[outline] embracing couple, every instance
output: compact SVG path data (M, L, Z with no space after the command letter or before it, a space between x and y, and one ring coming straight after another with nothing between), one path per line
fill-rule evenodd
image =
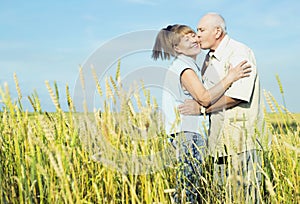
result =
M247 202L260 202L259 195L259 189L261 181L262 151L269 141L265 133L265 126L263 112L263 101L254 53L250 48L243 44L230 38L227 33L225 21L221 15L214 13L208 13L200 19L196 31L185 25L169 25L158 33L154 46L152 56L155 60L159 58L163 60L175 57L169 68L165 78L164 91L162 101L162 108L165 114L165 121L166 131L177 150L180 167L177 176L177 192L174 198L177 203L187 202L196 203L202 201L199 192L200 178L203 171L202 165L204 161L210 161L214 181L217 186L222 186L231 189L233 193L243 192L242 198ZM202 63L197 63L197 57L202 50L209 51ZM234 179L238 185L231 183Z

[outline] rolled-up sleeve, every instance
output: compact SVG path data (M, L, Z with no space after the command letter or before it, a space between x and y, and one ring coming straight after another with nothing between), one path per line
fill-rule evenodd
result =
M239 53L234 53L229 59L229 63L231 63L233 67L234 67L239 64L242 60L247 60L248 62L251 66L251 72L249 77L247 77L240 79L233 83L229 89L225 92L225 95L229 97L242 100L248 102L250 101L253 91L255 80L257 75L256 62L253 52L251 49L241 49L243 48L239 49Z

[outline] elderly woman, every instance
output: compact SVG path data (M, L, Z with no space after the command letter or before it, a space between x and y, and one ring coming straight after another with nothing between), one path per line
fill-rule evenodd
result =
M175 202L190 202L195 203L199 198L198 190L201 173L201 164L205 155L208 123L208 119L203 114L191 115L180 115L176 110L178 105L182 103L187 99L194 99L203 107L211 104L219 99L230 86L232 83L241 78L249 76L250 68L246 61L243 61L234 68L230 67L226 76L217 84L209 90L205 89L201 81L201 70L196 63L196 59L201 50L196 33L189 27L185 25L174 25L170 25L160 31L156 38L152 53L152 57L155 61L159 58L166 60L175 57L165 76L164 91L162 99L162 109L165 115L165 121L166 133L172 138L172 142L176 148L180 167L177 176L177 189L175 197Z

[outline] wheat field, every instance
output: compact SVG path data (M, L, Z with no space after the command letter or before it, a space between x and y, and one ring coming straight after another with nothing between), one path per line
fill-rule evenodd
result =
M69 111L63 111L58 101L59 94L56 83L52 84L46 82L49 94L56 108L55 112L50 113L42 109L37 92L27 97L33 108L33 112L24 111L21 99L23 98L16 74L14 75L18 99L11 99L9 87L5 84L1 86L0 91L1 110L0 119L0 203L127 203L171 203L176 181L176 162L162 168L144 169L147 163L140 166L134 165L130 157L133 153L141 157L157 153L168 145L167 138L161 127L159 117L155 114L156 102L147 91L144 92L146 100L145 104L139 103L139 113L134 110L131 103L125 100L121 103L122 109L120 113L116 114L110 111L109 103L101 113L97 110L92 113L76 113L68 85L66 89ZM266 114L266 120L272 133L272 143L271 148L264 152L263 183L260 189L260 198L263 203L300 203L300 130L299 122L300 114L292 114L276 101L271 93L265 92L265 98L271 112ZM209 173L203 172L201 180L203 185L199 190L205 203L230 203L231 198L224 190L215 186ZM117 77L106 81L106 90L107 98L114 100L115 96L109 93L116 89ZM105 158L119 163L100 162L97 158L97 152L105 152ZM242 196L236 195L236 203L245 203ZM103 95L101 88L98 83L98 94ZM139 139L146 134L151 139ZM167 160L167 154L159 155ZM136 95L135 99L138 103L140 98ZM224 192L222 197L214 196ZM116 148L119 152L115 153Z

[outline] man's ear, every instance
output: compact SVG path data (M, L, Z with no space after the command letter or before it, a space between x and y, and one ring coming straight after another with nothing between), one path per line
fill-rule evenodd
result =
M216 39L219 39L222 35L223 31L220 27L216 27Z

